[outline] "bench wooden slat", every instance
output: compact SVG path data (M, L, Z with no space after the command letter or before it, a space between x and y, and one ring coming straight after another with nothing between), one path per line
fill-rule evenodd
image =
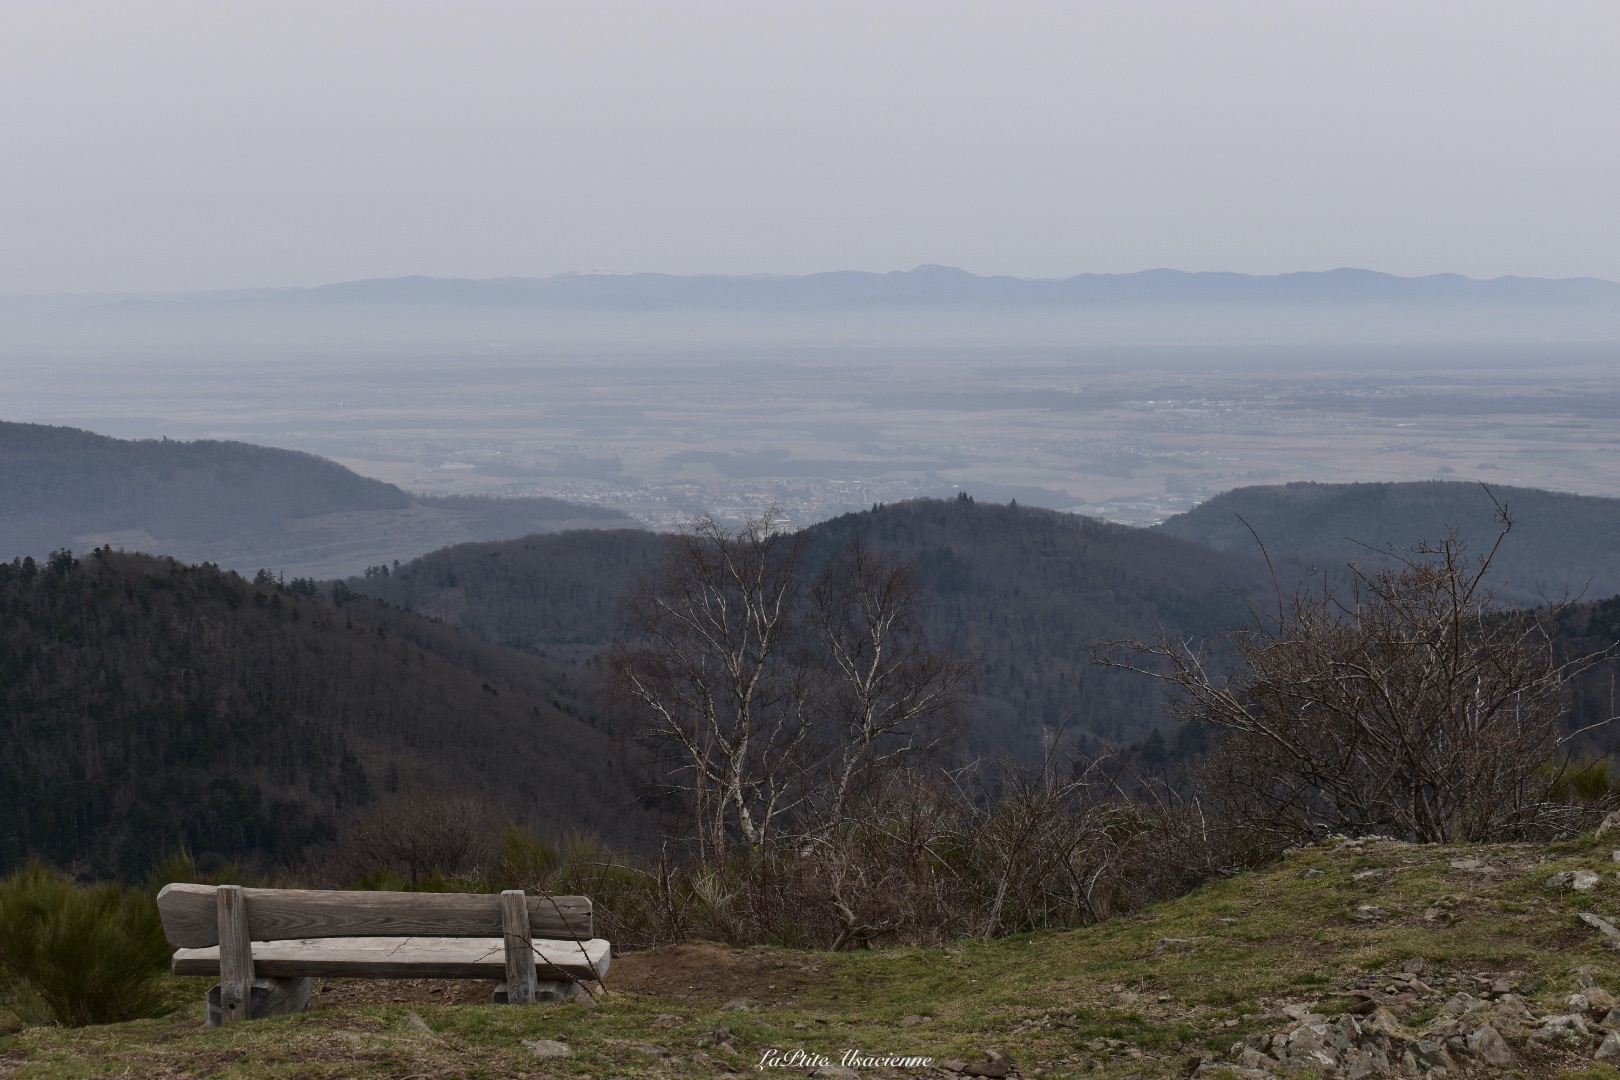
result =
M248 930L258 957L258 942L320 938L425 936L482 938L504 934L499 895L260 889L244 888L240 892L246 902ZM218 945L217 886L173 882L162 889L157 902L168 941L176 947L194 949ZM564 940L593 938L591 899L580 896L527 896L532 937Z
M393 937L370 936L252 942L254 972L261 977L332 977L504 979L507 967L504 937L479 938ZM611 962L611 943L598 938L582 942L537 939L533 942L539 978L595 980L605 975ZM178 949L172 958L175 975L216 976L220 970L218 946Z

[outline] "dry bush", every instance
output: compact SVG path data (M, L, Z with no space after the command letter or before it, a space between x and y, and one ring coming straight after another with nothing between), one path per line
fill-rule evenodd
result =
M479 887L497 863L498 829L483 803L471 797L395 799L379 805L350 825L336 848L311 864L311 877L336 884L358 884L365 887L435 889L451 884Z
M1545 837L1583 828L1595 809L1561 795L1562 769L1548 768L1577 736L1612 720L1567 732L1565 688L1570 679L1609 655L1608 651L1572 658L1558 656L1549 627L1561 606L1534 613L1504 608L1486 583L1493 557L1513 524L1501 507L1501 533L1491 551L1472 561L1454 532L1438 544L1384 552L1395 565L1369 570L1353 567L1348 593L1277 590L1275 613L1257 611L1253 622L1223 640L1240 661L1234 673L1212 671L1211 650L1168 639L1118 643L1103 650L1101 660L1147 673L1173 687L1181 719L1205 723L1221 734L1217 750L1200 768L1203 789L1228 817L1275 837L1298 838L1326 832L1377 833L1420 842L1489 841Z
M993 791L965 776L896 770L860 801L835 830L717 863L678 863L668 858L650 866L599 858L594 875L577 868L565 880L594 898L600 922L616 927L616 942L647 947L701 937L731 943L842 949L894 944L934 944L966 936L989 936L1096 922L1184 892L1209 878L1253 865L1259 853L1234 847L1231 831L1211 820L1199 803L1143 786L1117 760L1107 759L1055 770L1000 767Z

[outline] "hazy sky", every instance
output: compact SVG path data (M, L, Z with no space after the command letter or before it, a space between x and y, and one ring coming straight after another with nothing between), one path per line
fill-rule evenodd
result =
M1051 276L1165 266L1264 273L1354 265L1408 274L1620 275L1620 2L1226 0L966 4L935 0L775 2L241 2L0 0L0 292L311 284L376 275L537 275L593 269L731 273L903 268L934 261L985 273Z

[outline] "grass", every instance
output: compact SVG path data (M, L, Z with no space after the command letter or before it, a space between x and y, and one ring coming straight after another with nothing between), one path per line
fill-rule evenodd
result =
M1371 842L1361 848L1308 848L1263 871L1208 885L1194 894L1101 926L926 949L903 948L838 955L781 949L711 950L763 1006L728 1012L724 980L694 978L698 992L644 994L610 990L594 1009L568 1004L529 1008L401 1002L343 1003L364 984L329 984L312 1012L211 1031L200 1026L200 1002L208 980L167 979L162 988L179 1011L163 1018L78 1029L27 1027L0 1012L0 1074L19 1078L117 1075L255 1077L664 1077L751 1074L763 1051L801 1048L836 1059L847 1049L973 1061L995 1048L1010 1054L1025 1076L1179 1077L1200 1053L1221 1052L1250 1032L1279 1030L1283 1005L1306 1004L1330 1013L1344 1009L1350 985L1423 958L1426 981L1474 991L1480 978L1515 981L1539 1009L1557 1009L1583 969L1605 988L1620 994L1620 959L1575 917L1582 910L1620 920L1620 885L1607 841L1587 839L1551 846L1430 847ZM1526 1055L1525 1075L1620 1078L1620 1072L1583 1061ZM1582 894L1546 887L1550 874L1583 867L1605 873L1597 892ZM523 1044L524 1039L560 1039L575 1050L568 1058L540 1061ZM1433 1002L1415 1007L1405 1021L1419 1024L1436 1011ZM1451 865L1474 858L1495 872ZM413 1010L432 1033L407 1025ZM1367 905L1386 914L1364 919ZM717 1045L716 1028L732 1033Z

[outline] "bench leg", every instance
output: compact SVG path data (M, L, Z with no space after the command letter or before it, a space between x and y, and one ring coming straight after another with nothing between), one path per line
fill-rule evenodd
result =
M311 980L306 977L296 978L258 978L250 985L248 1019L261 1019L266 1017L308 1011L311 995ZM223 1019L221 1004L221 986L217 984L207 992L205 1016L205 1025L211 1027L221 1026Z
M580 986L578 982L567 980L537 980L533 999L535 1003L565 1000L573 997L580 992ZM496 987L491 996L491 1004L509 1004L508 984L503 980Z

